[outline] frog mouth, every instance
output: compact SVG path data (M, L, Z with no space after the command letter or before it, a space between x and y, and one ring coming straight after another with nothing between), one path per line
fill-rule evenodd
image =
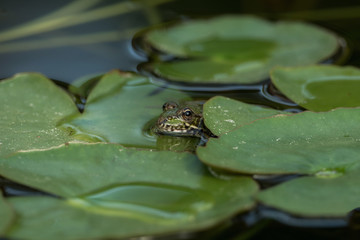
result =
M164 134L170 134L189 135L196 135L199 131L200 130L198 127L186 122L185 122L180 119L172 117L167 117L169 118L159 119L158 124L158 132ZM177 121L175 120L179 121L176 123L168 123L171 121Z

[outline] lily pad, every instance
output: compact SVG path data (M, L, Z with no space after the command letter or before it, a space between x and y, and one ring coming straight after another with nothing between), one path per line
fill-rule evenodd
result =
M6 231L10 226L14 218L14 213L10 206L5 200L0 191L0 217L1 215L0 222L0 237L4 235Z
M73 94L80 97L85 98L87 97L94 86L96 86L96 85L103 76L105 73L103 74L92 74L81 77L71 82L71 85L69 85L68 90Z
M253 207L254 203L251 197L258 191L258 186L251 178L236 176L225 179L219 179L212 176L204 165L193 154L146 150L128 149L119 145L98 143L99 144L72 144L45 151L20 152L0 161L0 171L8 178L27 185L67 198L63 200L44 197L33 197L11 198L10 200L19 216L19 220L9 236L14 238L49 239L50 235L57 236L62 239L77 238L113 238L165 233L181 231L187 231L209 227L229 217Z
M282 210L287 212L305 217L345 217L352 210L360 206L360 189L358 186L360 179L360 170L359 165L354 169L349 167L343 170L340 175L333 171L327 174L308 177L302 177L289 181L268 189L258 194L258 199L265 204Z
M316 66L312 66L292 68L287 68L279 67L274 69L271 73L271 79L277 88L284 94L299 105L313 111L327 111L339 107L355 107L360 106L360 95L358 90L360 89L360 69L355 67L323 66L320 65Z
M220 96L216 96L207 101L204 105L203 110L204 120L205 124L211 131L213 133L218 136L246 124L249 124L254 121L263 118L279 114L290 114L285 112L259 106L255 105L247 104L239 101L224 97Z
M259 120L222 135L219 139L210 139L205 147L197 147L197 155L206 164L223 169L236 172L255 174L290 174L294 173L307 174L315 174L323 171L323 169L334 170L339 170L360 161L359 157L360 151L360 131L358 131L360 118L360 109L337 109L332 111L322 113L306 112L290 115L278 115L274 117Z
M156 86L150 83L149 79L135 74L115 71L105 75L93 89L87 99L84 112L70 117L64 121L62 127L71 129L74 133L73 137L80 140L97 137L98 141L118 143L128 146L147 147L156 147L156 139L149 131L150 127L149 121L155 119L162 111L161 106L166 102L170 100L179 100L190 99L187 95L179 91L162 88Z
M78 112L76 106L70 96L48 79L42 75L34 73L27 73L23 74L16 74L13 78L4 80L0 82L0 100L2 107L0 115L0 157L15 151L33 149L43 149L59 145L72 140L72 138L67 131L63 131L57 127L58 122L66 116Z
M278 65L289 66L296 66L316 63L331 57L339 47L337 37L334 33L313 25L299 22L290 22L280 21L275 23L251 16L243 16L227 15L205 20L194 20L148 31L145 36L145 41L156 49L169 54L190 60L167 62L153 62L145 65L149 69L161 77L171 80L190 82L242 83L252 83L261 81L268 77L268 73L271 68Z
M259 61L245 61L240 63L228 62L225 61L219 62L204 60L191 59L189 60L170 62L155 62L148 64L147 68L155 73L155 75L175 81L199 82L212 83L250 83L257 82L264 79L264 64Z

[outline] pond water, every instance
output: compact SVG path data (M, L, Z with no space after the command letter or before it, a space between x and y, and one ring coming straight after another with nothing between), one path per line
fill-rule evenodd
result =
M233 1L229 0L221 1L165 1L157 6L146 1L135 1L143 4L139 6L125 1L89 1L88 6L78 6L72 1L37 1L36 5L28 1L17 1L3 0L0 4L0 79L8 78L19 72L39 72L65 87L74 82L94 78L113 69L136 72L153 78L153 83L162 88L182 89L195 100L206 100L214 96L220 95L236 99L248 103L256 104L290 112L300 112L305 109L283 96L267 79L255 84L195 84L176 82L170 83L147 71L145 63L159 56L147 56L139 33L145 28L171 21L183 21L193 18L205 18L225 14L252 14L272 20L299 20L312 23L328 29L343 37L341 48L335 55L325 61L327 63L344 64L360 67L360 6L357 1L294 1L290 2L283 0ZM234 218L213 229L193 234L172 236L172 239L233 239L243 230L249 231L249 239L265 238L270 234L276 239L299 239L316 237L318 239L337 239L347 237L357 237L356 227L348 228L344 219L306 219L293 216L261 205L256 210ZM83 197L95 202L98 195L110 195L109 201L105 204L111 204L111 195L120 193L137 194L137 188L145 188L149 192L167 191L171 203L166 202L157 209L151 209L143 202L130 203L126 208L133 204L142 205L145 211L152 211L156 215L164 215L176 218L188 217L176 215L173 202L188 210L190 216L199 206L192 206L192 200L188 188L178 190L139 185L130 187L119 186L111 190ZM58 22L50 22L52 15L56 10L71 4L73 8L78 7L84 11L94 11L98 8L103 8L105 13L78 14L78 18L70 22L65 19ZM6 196L42 195L47 194L18 184L0 177L0 186ZM295 176L257 178L262 188L266 188ZM314 83L308 86L309 93L314 89L322 88L322 84ZM80 97L78 107L82 107L85 100ZM351 217L356 222L357 213L355 210ZM164 59L171 59L171 56L159 55ZM336 87L326 86L336 93ZM154 204L159 203L159 199L153 198ZM145 126L148 121L143 119L141 123ZM204 196L204 206L209 196ZM121 209L125 206L115 206Z

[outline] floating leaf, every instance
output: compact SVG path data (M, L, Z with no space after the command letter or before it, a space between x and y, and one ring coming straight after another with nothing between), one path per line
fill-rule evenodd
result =
M265 204L282 210L294 214L307 217L344 217L353 209L360 207L360 189L358 186L360 179L360 170L359 164L355 170L350 167L341 170L341 172L337 172L333 170L328 171L324 170L322 174L317 174L317 176L305 177L298 178L278 185L261 192L258 196L258 199ZM343 157L347 157L345 154Z
M167 78L171 80L178 81L200 82L217 83L246 83L241 81L256 82L264 78L264 64L259 61L245 61L240 63L228 62L219 62L204 60L185 60L187 61L165 62L156 62L149 64L150 68L156 75Z
M254 203L251 197L257 192L258 186L251 178L234 176L227 179L218 179L212 176L204 165L197 160L196 156L188 153L128 149L112 144L72 144L45 151L21 152L0 161L0 170L6 177L36 188L65 197L66 201L44 197L30 198L14 198L10 200L20 217L10 236L14 238L49 239L50 234L63 239L73 238L126 237L200 229L211 226L229 217L252 207ZM57 221L55 226L52 221Z
M65 197L73 197L93 191L102 187L118 183L149 182L156 182L160 184L172 184L187 187L191 183L192 187L201 188L204 182L209 181L215 184L219 181L214 178L205 181L201 179L210 177L206 169L197 159L193 154L187 153L178 153L166 151L160 151L129 149L113 144L71 144L44 151L36 151L20 152L0 160L0 171L5 177L30 186L36 188L58 195Z
M161 77L171 80L189 82L245 83L255 83L268 77L268 71L273 67L278 65L291 66L305 65L319 62L332 56L338 48L337 36L329 31L313 25L297 22L289 22L281 21L274 23L251 16L222 16L207 20L195 20L181 23L170 27L154 29L146 33L144 41L161 51L178 57L189 58L190 60L167 62L156 62L148 63L145 67Z
M189 98L186 94L178 91L161 88L151 84L147 78L132 73L116 72L112 72L104 76L91 92L88 97L84 112L71 117L63 122L63 127L72 129L75 133L73 137L81 140L95 135L99 141L103 141L123 144L128 146L155 147L156 143L156 138L151 136L147 132L151 126L149 126L149 121L159 116L162 111L161 106L166 102L170 100L177 100Z
M69 91L73 94L80 97L87 98L85 97L89 95L89 93L92 89L99 81L103 76L105 74L89 74L91 75L86 75L72 81L68 88Z
M185 50L190 56L205 57L216 59L220 61L223 60L229 60L244 61L260 59L264 59L268 58L271 51L276 46L274 42L268 40L246 39L216 39L211 38L197 43L192 42L186 45L185 46Z
M279 67L274 69L271 74L271 78L276 87L289 98L301 106L313 111L325 111L340 107L353 107L360 106L360 96L359 92L360 86L360 69L353 67L325 66L317 65L319 66L314 66L291 68L285 68Z
M58 122L66 116L78 112L77 108L68 94L42 75L33 73L17 74L13 78L4 80L0 82L0 101L2 105L0 116L0 157L19 150L38 149L47 148L65 143L72 140L68 132L62 130L57 127Z
M0 192L0 232L0 237L4 235L7 229L8 229L12 222L14 218L14 213L10 206L5 200Z
M360 131L358 131L360 118L360 109L338 109L330 112L319 113L305 112L292 115L281 115L256 121L252 124L246 125L228 133L223 134L219 139L210 139L206 147L198 147L197 152L198 156L204 163L219 168L242 173L261 174L288 174L292 173L315 174L325 169L340 169L352 164L360 161L359 157L360 151Z
M203 113L204 117L205 124L211 131L213 133L218 136L222 134L230 131L234 129L243 125L248 124L258 119L267 117L279 114L288 114L288 113L281 111L271 109L249 104L244 103L239 101L224 97L220 96L216 96L207 101L204 105Z

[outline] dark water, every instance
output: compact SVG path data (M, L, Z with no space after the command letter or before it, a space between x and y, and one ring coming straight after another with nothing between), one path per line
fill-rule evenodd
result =
M330 63L351 65L360 67L360 2L356 0L337 1L313 0L298 0L288 1L284 0L202 1L179 0L166 3L155 9L144 8L130 12L70 26L54 28L40 33L14 37L8 40L2 39L1 33L28 23L68 4L73 1L57 0L50 1L0 0L0 79L8 78L19 72L39 72L66 85L81 77L104 73L114 69L138 72L140 63L148 61L148 57L142 52L134 49L133 37L136 31L162 22L226 14L253 14L273 20L279 19L302 20L328 28L344 38L347 44L337 55L326 62ZM205 232L172 236L178 239L319 239L360 239L359 214L356 210L347 219L326 220L322 219L302 219L260 206L257 210L231 220L218 227ZM222 95L238 99L248 103L253 103L294 112L302 111L303 109L282 96L267 79L258 84L242 86L234 85L200 86L178 84L172 86L189 92L194 98L205 99L215 95ZM41 195L46 194L0 178L0 186L6 196ZM86 11L90 11L96 8L124 2L109 0L102 1ZM278 183L278 179L264 179L259 181L264 188ZM75 41L78 37L94 40L84 44ZM95 33L104 37L97 42ZM84 99L78 98L80 109ZM159 85L166 85L166 82L158 82Z

